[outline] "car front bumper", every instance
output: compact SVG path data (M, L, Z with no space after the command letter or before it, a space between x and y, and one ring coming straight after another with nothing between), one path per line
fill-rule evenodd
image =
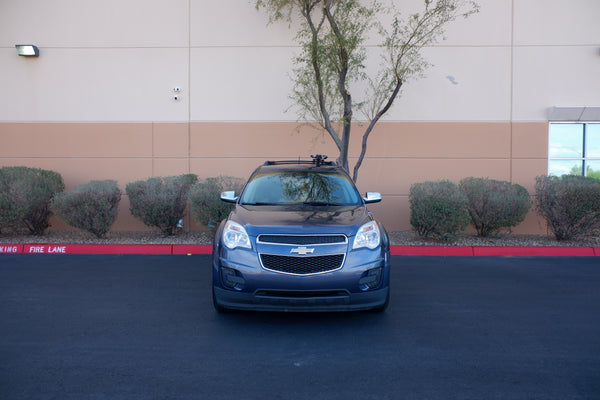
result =
M290 251L298 246L284 246L262 247L264 254L277 254L289 260L277 260L282 263L289 261L295 265L307 263L321 265L321 256L344 254L344 259L338 268L335 263L331 270L315 273L304 274L276 271L263 265L260 254L252 249L241 249L229 250L222 247L213 253L213 299L217 310L227 309L269 311L297 311L301 312L324 311L352 311L376 309L383 310L387 305L389 297L390 266L388 247L382 247L372 250L366 248L348 251L348 244L328 246L315 246L314 254L289 257ZM278 268L281 264L273 267Z
M389 293L389 287L360 293L351 293L346 290L275 290L258 289L251 293L233 291L214 286L215 300L219 306L229 309L240 310L299 312L332 312L370 310L384 307L388 299Z

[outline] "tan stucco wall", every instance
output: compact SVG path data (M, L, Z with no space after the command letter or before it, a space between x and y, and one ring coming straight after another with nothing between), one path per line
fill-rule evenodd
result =
M297 116L289 96L293 86L289 75L300 49L287 23L267 24L267 14L256 11L253 2L193 0L152 1L142 0L106 0L102 2L14 0L0 3L0 165L26 165L56 170L64 176L68 188L93 179L117 179L123 189L128 182L153 176L192 172L204 177L228 174L246 178L252 169L266 159L295 158L315 153L338 154L330 139L307 127L294 134ZM547 171L548 110L554 107L600 106L598 1L481 0L479 13L465 20L460 18L449 25L444 40L423 49L423 56L431 65L422 79L405 82L401 95L371 136L368 153L357 183L361 191L382 191L385 201L372 207L391 230L409 229L408 191L412 183L426 180L449 179L457 181L466 176L485 176L520 183L533 192L534 177ZM381 43L372 36L367 41L367 73L375 77ZM128 211L128 201L124 196L116 229L145 229ZM406 15L422 10L423 0L388 0ZM41 55L35 58L19 57L13 47L21 42L38 45ZM515 231L534 232L544 230L534 213ZM351 152L354 161L359 151L360 133L355 128ZM365 89L359 85L350 87L354 100L360 101Z
M93 179L116 179L124 192L126 183L154 176L174 175L191 172L205 178L223 174L247 178L253 169L267 159L295 159L317 153L327 154L333 159L338 153L328 136L308 127L298 129L297 123L277 122L230 123L219 122L162 123L0 123L0 166L21 165L54 170L62 174L68 189ZM383 193L384 201L371 207L375 214L384 221L388 230L410 230L408 196L410 184L429 180L449 179L456 182L465 177L474 176L505 180L524 185L532 194L535 176L547 173L547 123L471 122L382 122L371 135L367 157L360 171L357 184L361 192L376 191ZM128 198L124 196L115 230L146 229L128 212ZM514 231L520 232L541 232L546 228L532 212L527 220ZM352 165L360 151L361 124L356 124L350 153ZM203 229L188 218L187 227ZM54 221L55 229L66 228L60 221Z

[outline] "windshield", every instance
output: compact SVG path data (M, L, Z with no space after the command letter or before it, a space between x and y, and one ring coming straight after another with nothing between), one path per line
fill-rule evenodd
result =
M248 182L240 200L240 204L253 205L362 205L360 196L351 180L344 174L328 172L308 171L278 171L276 172L259 172Z

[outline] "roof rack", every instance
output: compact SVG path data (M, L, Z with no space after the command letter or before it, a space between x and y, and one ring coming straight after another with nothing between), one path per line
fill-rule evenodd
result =
M287 165L294 164L307 164L314 165L318 167L325 165L330 166L334 166L336 165L334 161L325 161L328 157L325 155L311 155L312 160L300 160L302 159L294 160L268 161L265 161L264 165L282 165L289 164Z

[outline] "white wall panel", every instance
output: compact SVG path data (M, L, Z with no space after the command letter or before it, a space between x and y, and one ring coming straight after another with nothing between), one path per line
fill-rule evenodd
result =
M466 19L461 17L448 25L446 31L446 40L439 43L441 45L503 46L510 45L511 36L512 4L512 0L479 0L480 11Z
M294 27L290 30L287 22L281 21L268 25L268 17L264 10L256 11L253 1L228 1L208 2L200 0L192 0L191 9L191 46L240 46L244 45L277 46L295 45L294 32L298 29ZM509 45L511 30L511 0L482 1L480 12L467 19L459 18L448 26L446 40L440 40L439 45ZM396 9L405 17L417 12L423 12L424 2L420 0L394 0ZM380 41L376 35L368 41L369 45L379 45ZM391 18L384 15L381 20L385 25L391 23Z
M188 0L67 0L0 0L0 46L11 46L22 43L33 43L41 48L48 47L85 47L186 46L189 40L188 17Z
M596 47L592 46L575 47L571 46L563 47L516 47L514 53L513 121L546 121L548 108L552 106L591 106L600 105L600 56Z
M242 48L204 48L192 50L191 63L192 77L191 81L192 97L191 117L192 121L266 121L297 120L293 113L285 114L285 110L291 102L287 99L292 87L288 75L291 69L292 49L271 47L263 48L240 47Z
M448 47L437 47L426 50L427 59L435 65L426 71L426 77L406 84L401 95L386 116L386 120L412 121L416 120L437 121L504 121L510 119L510 48ZM294 49L268 48L207 48L193 50L192 57L192 120L205 121L265 121L295 121L297 117L293 110L286 112L293 103L288 97L291 91L292 85L289 75L292 67L291 59ZM358 85L350 88L355 102L360 102L363 89ZM355 120L365 119L356 112ZM212 60L221 60L217 64Z
M446 26L446 40L438 42L438 45L443 46L455 45L466 46L505 46L510 45L512 10L511 0L479 0L479 12L472 15L467 19L460 17ZM415 0L402 0L413 2ZM421 0L416 3L423 3Z
M515 45L600 45L600 24L597 20L600 16L600 0L519 0L515 2L514 35Z
M253 0L103 0L0 0L0 121L185 121L189 119L203 121L295 121L295 112L284 113L289 106L291 58L296 50L293 35L284 21L268 26L265 12L255 10ZM428 70L424 79L406 84L402 96L386 118L390 120L461 121L529 121L544 121L549 106L600 106L600 23L600 0L482 0L480 13L466 20L458 20L448 27L447 39L424 53L435 66ZM15 43L32 43L40 46L41 56L35 60L18 57L14 48ZM390 0L406 15L421 10L423 0ZM171 88L182 86L181 101L173 102ZM360 100L361 88L352 88L355 100Z
M18 57L14 48L0 49L0 64L6 72L0 73L0 121L186 121L189 115L188 110L189 89L188 84L188 51L184 49L48 49L37 58ZM174 102L172 89L176 86L182 87L182 100Z
M485 0L478 2L480 6L480 12L467 18L460 17L446 26L446 40L440 40L437 44L441 46L458 45L462 46L481 45L510 45L512 0ZM392 4L405 20L410 16L416 13L422 13L424 9L424 0L384 0L381 2L388 6ZM385 27L391 24L391 17L384 15L380 18ZM367 43L375 45L381 44L373 39Z
M192 0L191 7L191 43L192 47L215 46L288 46L293 44L294 32L288 28L288 23L281 21L268 25L268 15L262 10L258 12L250 0L224 0L218 1Z
M510 119L510 49L502 47L437 47L428 49L424 53L427 59L434 65L425 72L425 78L407 83L400 97L386 119L390 120L417 121L505 121Z

